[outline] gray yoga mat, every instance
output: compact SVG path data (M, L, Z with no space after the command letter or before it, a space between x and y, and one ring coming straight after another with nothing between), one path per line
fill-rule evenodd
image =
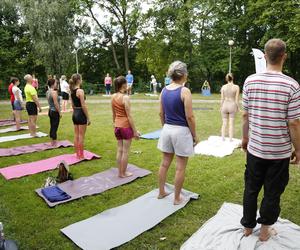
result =
M14 125L16 124L14 120L8 119L3 119L5 120L0 120L0 127L5 126ZM27 121L25 120L20 121L21 124L27 123Z
M70 147L74 145L70 142L66 140L62 141L57 141L56 145L52 146L50 142L35 144L22 146L11 148L0 148L0 157L7 156L13 156L30 153L43 151L47 150L52 149L63 147Z
M300 250L300 227L297 225L287 220L279 218L277 223L273 226L278 233L276 236L272 236L268 241L264 242L259 241L258 237L260 225L255 228L253 234L247 237L243 236L243 228L240 223L240 220L242 216L243 209L241 205L229 203L224 203L215 216L210 219L195 233L181 246L181 250L194 250L198 249L209 250L284 250Z
M35 138L33 137L28 133L29 134L23 134L8 136L4 136L0 137L0 143L5 142L14 141L20 139L26 139ZM44 137L48 135L42 132L37 132L36 134L37 136L35 137Z
M134 174L130 177L126 178L118 178L118 172L117 168L112 168L107 170L103 172L98 173L88 177L82 177L78 179L60 184L57 186L71 196L71 199L53 203L47 200L44 196L41 191L43 189L37 189L36 193L51 207L77 199L82 198L80 197L88 196L101 193L105 191L131 182L138 178L140 178L150 174L152 172L133 165L129 164L128 169L129 173L130 172Z
M150 229L172 214L182 208L192 199L198 199L198 194L185 190L181 191L186 201L179 205L173 205L174 193L174 186L167 184L166 187L166 191L172 193L163 199L157 199L158 193L158 189L151 191L128 203L115 208L110 209L88 219L75 223L60 230L82 249L91 250L104 250L113 248L121 245L133 239L142 233Z
M9 127L4 129L0 129L0 134L2 133L15 132L19 131L24 130L29 130L29 127L27 126L23 126L19 128L21 129L17 130L16 127L17 126L11 126L13 127ZM35 128L39 128L38 126Z

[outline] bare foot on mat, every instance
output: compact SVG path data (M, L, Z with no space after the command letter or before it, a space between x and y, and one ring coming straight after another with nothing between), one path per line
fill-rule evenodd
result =
M246 237L252 234L253 230L252 228L246 228L245 226L244 230L244 234Z
M272 236L277 235L277 233L275 229L268 225L262 225L260 231L259 240L262 241L266 241Z

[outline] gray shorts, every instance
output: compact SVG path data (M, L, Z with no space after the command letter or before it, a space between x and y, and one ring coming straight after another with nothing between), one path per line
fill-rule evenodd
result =
M175 153L175 155L179 156L188 157L194 155L193 140L189 127L165 124L162 130L158 143L157 148L163 152L168 153Z

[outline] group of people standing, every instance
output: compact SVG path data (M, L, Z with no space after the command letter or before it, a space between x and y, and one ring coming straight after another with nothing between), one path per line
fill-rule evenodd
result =
M128 73L125 78L127 82L127 88L126 92L129 96L130 95L132 94L132 90L134 81L134 77L131 72L132 71L128 70ZM108 72L104 80L105 89L106 95L111 95L111 89L113 85L113 81L112 78Z

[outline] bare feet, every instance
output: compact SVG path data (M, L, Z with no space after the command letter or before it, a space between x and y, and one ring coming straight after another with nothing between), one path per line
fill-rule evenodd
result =
M184 200L181 196L179 199L176 199L175 197L173 205L174 204L175 205L179 205L184 202Z
M253 230L253 228L246 228L245 226L244 230L244 234L246 237L252 234Z
M259 238L260 241L266 241L272 236L277 235L277 233L275 229L268 225L261 225L260 233Z
M133 175L133 173L129 172L126 171L125 174L119 174L120 179L121 178L125 178L129 177Z
M156 198L161 199L162 199L169 195L171 193L162 192L164 193L159 193L158 197Z

